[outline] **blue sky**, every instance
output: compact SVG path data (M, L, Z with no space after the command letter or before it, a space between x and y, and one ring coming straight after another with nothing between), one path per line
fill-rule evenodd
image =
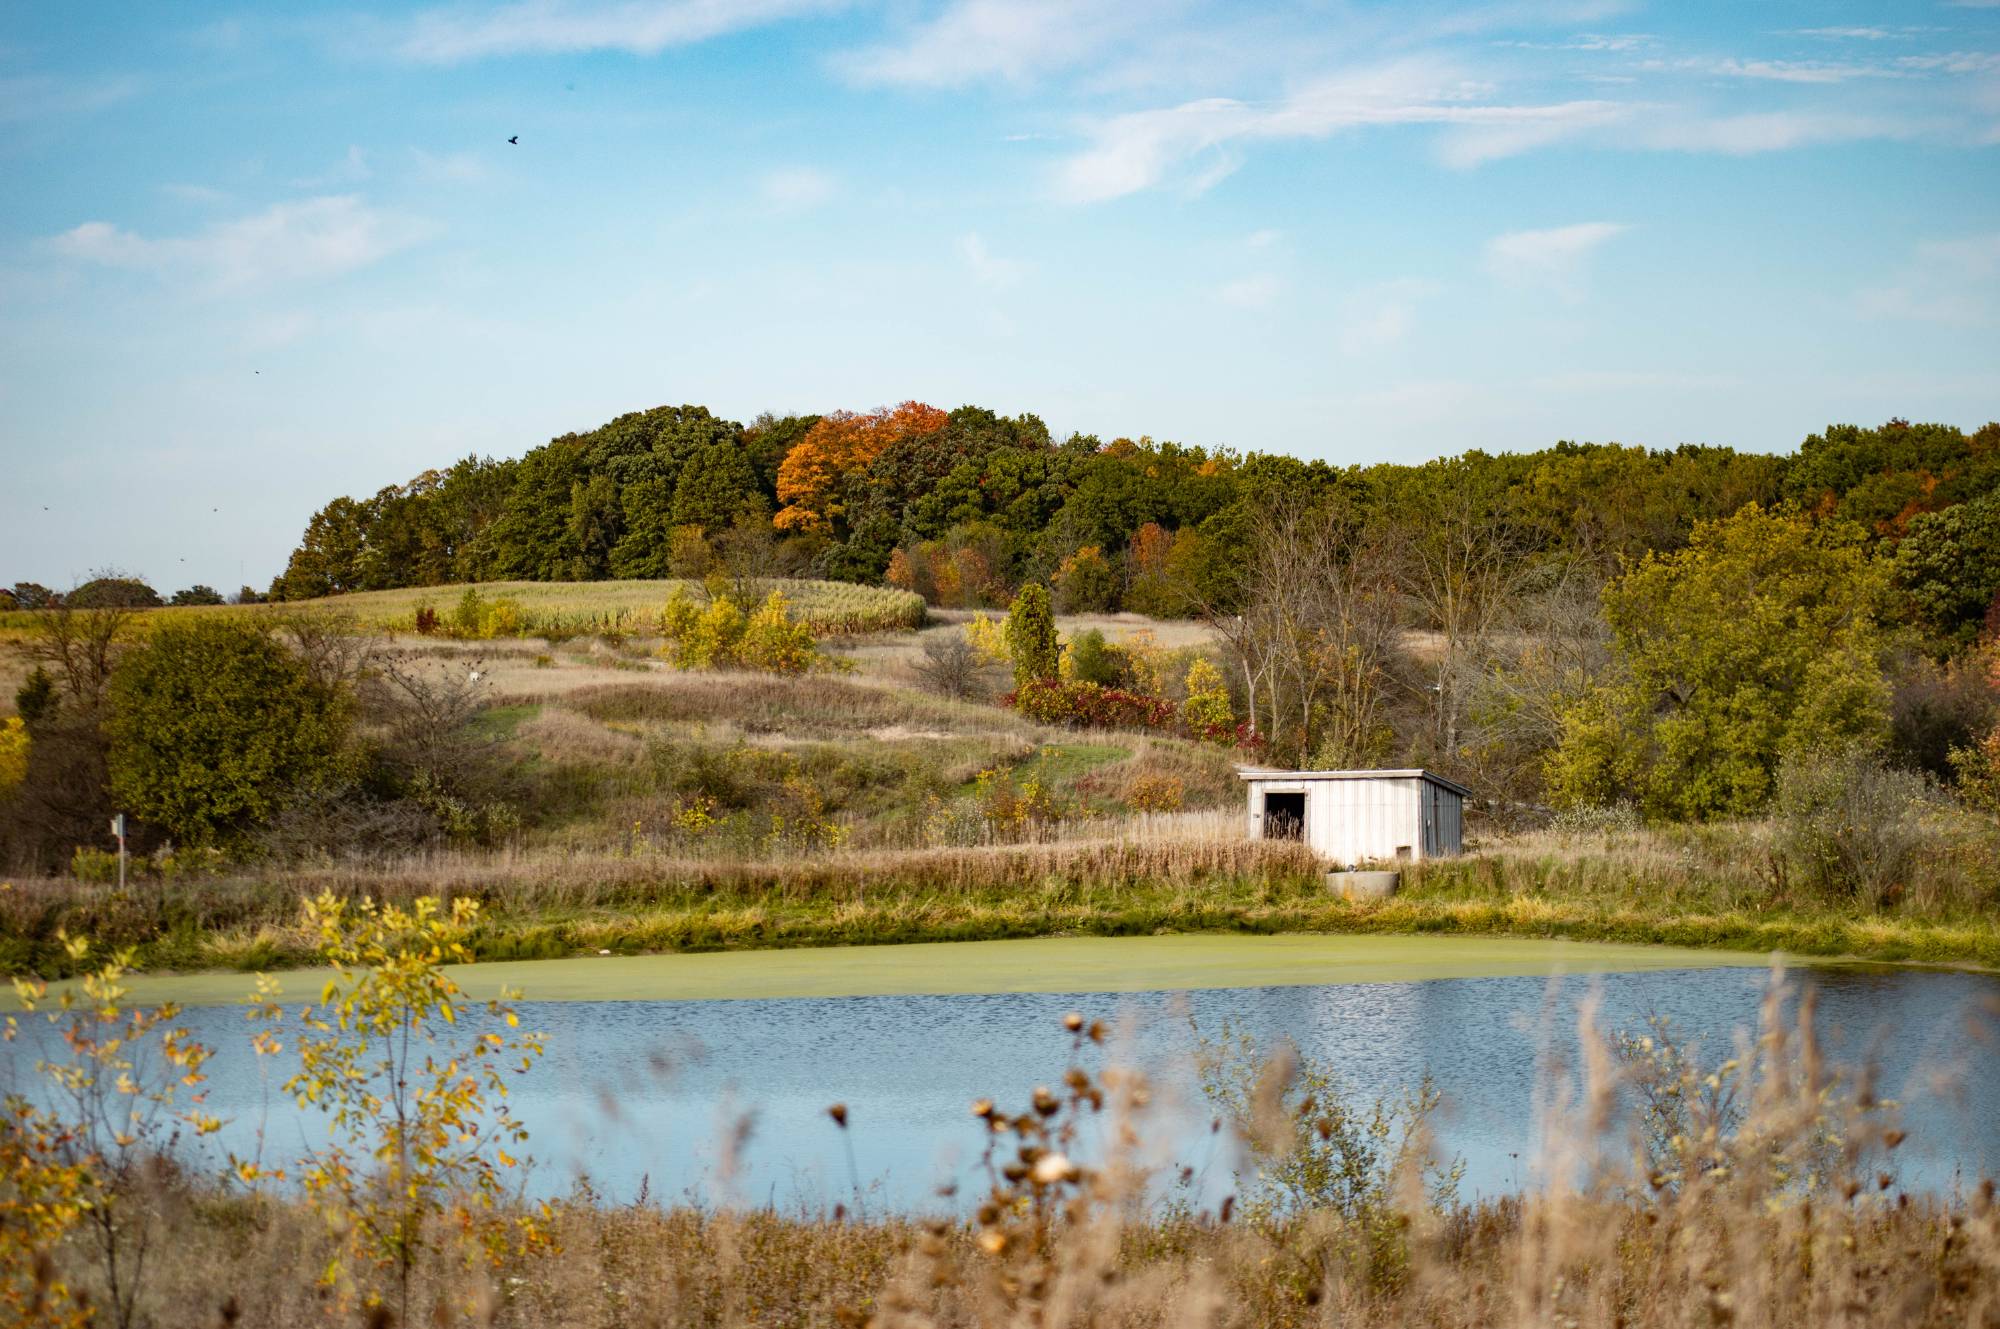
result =
M1234 5L1178 0L556 0L397 8L13 3L0 21L0 579L64 584L111 564L171 587L268 582L314 509L337 493L365 494L472 451L502 456L649 404L700 402L732 417L922 400L1039 412L1053 427L1364 462L1541 446L1561 438L1784 450L1829 421L2000 418L2000 0L1900 4L1580 0Z

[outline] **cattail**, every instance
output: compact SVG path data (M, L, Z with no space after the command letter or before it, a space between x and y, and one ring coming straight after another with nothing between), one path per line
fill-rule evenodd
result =
M846 1105L842 1103L835 1103L828 1108L827 1112L837 1126L844 1130L847 1125L848 1114Z

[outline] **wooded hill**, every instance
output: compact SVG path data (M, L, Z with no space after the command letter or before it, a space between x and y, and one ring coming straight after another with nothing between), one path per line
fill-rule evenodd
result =
M907 586L946 606L1002 605L1022 582L1050 581L1064 610L1131 609L1164 616L1235 607L1253 516L1279 496L1337 506L1353 528L1426 522L1447 506L1462 520L1469 507L1517 555L1576 559L1607 573L1647 551L1680 548L1696 525L1752 504L1794 506L1820 520L1847 523L1878 554L1899 547L1913 612L1941 637L1969 636L2000 585L2000 424L1968 432L1942 423L1828 427L1787 456L1692 444L1664 450L1565 442L1531 454L1468 453L1420 465L1336 466L1289 456L1080 435L1056 442L1039 417L910 403L874 412L727 421L698 406L655 407L534 448L517 461L470 457L363 498L339 497L315 514L272 593L278 599L496 579L581 580L699 575L718 560L757 561L773 572Z

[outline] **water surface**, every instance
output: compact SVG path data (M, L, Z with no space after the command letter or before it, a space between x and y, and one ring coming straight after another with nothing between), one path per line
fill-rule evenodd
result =
M1604 1027L1632 1029L1660 1014L1722 1056L1754 1022L1768 976L1762 969L1714 967L1552 978L1524 975L1396 981L1309 983L1185 992L921 994L766 999L524 1002L521 1027L547 1033L550 1053L532 1074L516 1080L515 1107L534 1132L535 1190L563 1191L581 1174L606 1196L726 1198L718 1172L722 1141L747 1113L752 1133L726 1197L790 1207L862 1202L871 1208L934 1208L940 1184L976 1181L971 1165L982 1140L967 1104L980 1094L1020 1107L1033 1085L1057 1081L1070 1056L1061 1016L1073 1009L1118 1025L1114 1057L1149 1070L1161 1086L1179 1156L1225 1184L1230 1161L1216 1152L1190 1073L1194 1026L1213 1032L1227 1021L1267 1042L1286 1037L1332 1066L1359 1098L1401 1092L1429 1074L1447 1099L1439 1130L1443 1148L1466 1161L1468 1194L1514 1189L1530 1176L1541 1069L1550 1048L1573 1054L1578 1002L1600 991ZM1907 1184L1940 1188L2000 1170L2000 1061L1988 1036L2000 1004L2000 978L1969 972L1825 968L1792 975L1819 991L1818 1027L1835 1060L1849 1067L1876 1060L1887 1092L1901 1100L1911 1138L1898 1155ZM313 1138L318 1126L282 1100L243 1045L243 1012L213 1006L186 1012L198 1035L215 1047L209 1108L233 1120L222 1140L245 1150L263 1125L267 1157L283 1160ZM836 1100L849 1108L847 1142L825 1112ZM19 1076L25 1051L17 1044L0 1073Z

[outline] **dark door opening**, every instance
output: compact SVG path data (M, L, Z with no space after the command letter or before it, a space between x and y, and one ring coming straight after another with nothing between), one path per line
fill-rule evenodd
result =
M1268 792L1264 797L1263 836L1267 839L1286 840L1303 840L1304 826L1306 795L1302 792Z

